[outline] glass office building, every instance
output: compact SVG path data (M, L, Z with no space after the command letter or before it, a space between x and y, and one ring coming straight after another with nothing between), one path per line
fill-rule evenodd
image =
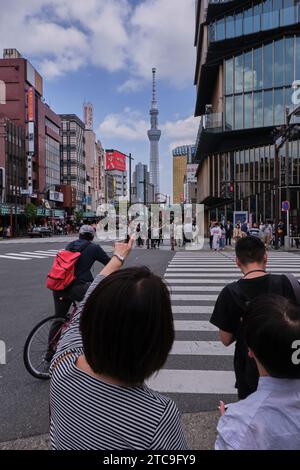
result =
M206 205L207 218L231 217L233 210L247 210L255 221L274 219L274 171L274 129L286 123L286 109L293 110L295 106L293 99L300 76L300 0L230 1L223 2L198 0L196 11L196 28L195 45L197 49L197 60L195 82L197 89L196 116L202 116L198 136L195 162L199 163L198 174L198 201ZM280 151L280 203L287 198L291 201L293 222L298 223L300 178L299 142L295 138ZM234 188L234 192L229 193L229 187Z

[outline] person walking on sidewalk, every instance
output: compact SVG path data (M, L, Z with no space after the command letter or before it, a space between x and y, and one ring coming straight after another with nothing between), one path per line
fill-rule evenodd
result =
M175 404L170 398L148 388L144 382L163 366L172 347L174 339L174 328L169 290L162 280L147 268L139 267L120 269L131 250L133 239L128 244L117 243L112 258L95 279L67 330L63 334L50 368L51 381L50 385L51 435L52 450L141 450L145 449L183 450L187 448L180 421L180 414Z
M226 240L226 247L227 245L231 246L231 241L233 234L233 227L232 223L228 220L226 224L225 223Z
M228 346L235 342L234 366L236 378L236 387L238 391L238 398L243 399L256 390L258 382L258 371L254 360L248 358L247 348L241 322L247 313L247 305L251 300L259 295L275 293L282 296L296 303L299 295L299 291L300 287L296 278L272 274L266 272L267 260L267 255L264 243L257 237L248 236L239 240L236 245L236 263L242 272L243 278L224 287L218 297L210 322L219 328L220 339L225 346Z

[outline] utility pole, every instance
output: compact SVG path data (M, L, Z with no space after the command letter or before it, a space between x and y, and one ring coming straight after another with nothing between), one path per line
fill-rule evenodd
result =
M274 204L274 214L275 236L275 249L278 249L278 239L279 207L279 200L280 178L280 150L286 143L287 145L286 157L285 164L285 177L286 191L288 196L290 194L289 169L289 141L292 133L292 129L297 132L299 131L297 124L290 124L292 116L300 116L300 105L291 112L289 112L289 108L286 109L286 116L284 125L276 128L277 132L277 138L275 142L274 171L274 184L273 189L275 197ZM289 237L289 227L287 227L287 234Z

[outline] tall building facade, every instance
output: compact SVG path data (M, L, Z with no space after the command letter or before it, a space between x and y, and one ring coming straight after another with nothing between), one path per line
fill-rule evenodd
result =
M97 168L98 172L98 186L99 190L98 199L98 204L102 204L102 203L106 202L106 189L105 164L105 160L106 156L105 151L100 140L97 140L96 145L96 156L98 164Z
M78 211L83 209L86 210L87 201L86 186L86 168L85 145L85 138L84 136L85 126L79 117L73 114L65 114L60 115L61 121L61 184L72 186L76 191L76 207Z
M161 136L161 132L158 128L158 117L159 113L157 105L156 92L156 70L154 67L152 70L153 81L152 86L152 103L150 111L150 116L151 128L148 132L148 137L150 141L150 180L154 187L155 197L159 195L160 189L160 183L159 160L159 141Z
M38 206L41 215L43 211L42 206L59 210L62 205L63 195L54 193L59 193L60 177L60 118L45 102L43 96L43 79L27 59L23 57L16 49L4 49L3 57L0 61L0 116L4 125L4 130L0 131L0 135L7 134L7 138L12 138L11 145L7 145L7 152L1 151L0 159L2 171L10 181L5 181L5 196L2 190L2 202L12 203L12 193L19 206L18 213L23 213L26 202L32 202ZM13 153L17 156L17 150L11 149L17 142L22 155L24 146L26 155L24 167L24 158L16 158L12 168L10 164L14 161ZM13 167L16 175L10 176ZM7 210L7 207L0 209L0 213ZM11 177L16 182L20 184L13 184ZM55 218L56 213L52 212ZM21 143L22 139L26 141Z
M132 204L136 203L149 204L154 202L154 186L150 182L150 174L148 170L148 166L139 162L135 167L133 174L132 181Z
M183 145L175 148L172 153L173 157L173 203L176 204L184 203L186 199L185 196L185 183L187 183L187 173L188 165L192 164L193 159L195 154L195 145Z
M197 58L195 81L197 87L196 116L201 116L195 160L199 165L197 173L198 189L198 202L205 204L207 219L227 217L231 218L233 211L247 211L254 221L274 220L275 216L281 219L282 213L275 214L275 193L274 189L275 173L274 157L275 153L273 132L276 126L285 124L287 106L291 112L294 108L293 97L295 81L300 79L300 0L229 1L225 2L204 0L198 0L196 4L196 26L195 45L197 49ZM299 141L295 137L281 151L280 158L279 207L281 212L281 202L287 198L291 201L292 216L296 220L299 215L300 199L300 154Z

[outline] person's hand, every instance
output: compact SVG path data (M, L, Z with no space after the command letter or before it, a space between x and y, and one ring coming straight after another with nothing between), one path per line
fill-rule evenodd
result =
M225 414L226 408L225 410L225 405L223 401L220 401L220 404L218 408L219 408L220 415L223 416Z
M133 241L135 240L135 236L131 236L128 242L129 243L121 243L119 242L115 243L114 252L114 254L116 254L126 259L130 253L133 245Z

